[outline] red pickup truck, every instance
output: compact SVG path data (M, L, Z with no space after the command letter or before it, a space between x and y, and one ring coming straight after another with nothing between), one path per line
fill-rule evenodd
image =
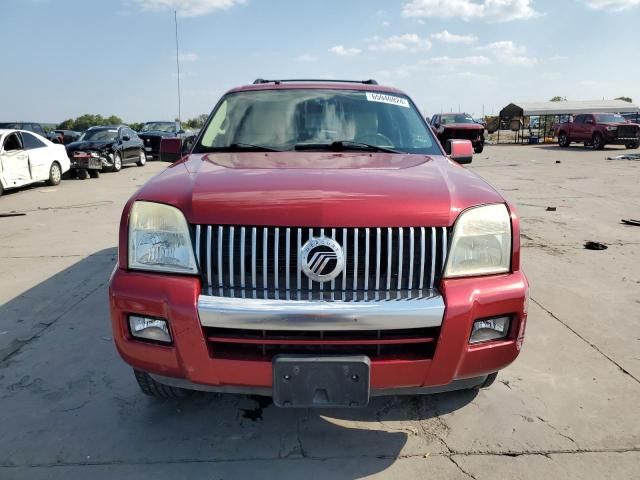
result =
M375 82L257 80L254 84L233 89L221 98L189 154L146 183L127 203L121 216L118 263L111 277L109 293L114 340L121 357L132 366L143 393L173 398L197 390L268 395L280 407L363 407L373 395L422 394L487 386L519 355L526 326L528 283L520 267L519 219L513 206L483 179L459 164L471 162L472 146L468 140L452 141L447 156L412 100L399 90L380 86Z
M640 125L628 122L625 118L618 114L606 113L578 114L573 121L559 124L555 128L555 133L560 147L569 147L572 142L581 142L598 150L602 149L608 144L624 145L629 149L636 149L640 147Z

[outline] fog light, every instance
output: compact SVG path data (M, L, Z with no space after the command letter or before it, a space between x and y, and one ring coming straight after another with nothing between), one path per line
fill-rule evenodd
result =
M166 343L171 343L171 338L167 322L164 320L152 318L129 315L129 325L131 333L134 337Z
M503 317L499 317L477 320L474 322L469 342L471 344L504 338L508 335L508 333L510 322L510 317L505 316Z

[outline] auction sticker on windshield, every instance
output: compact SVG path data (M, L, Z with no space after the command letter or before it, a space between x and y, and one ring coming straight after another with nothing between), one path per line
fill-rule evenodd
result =
M408 108L410 107L408 100L404 98L396 96L385 94L370 92L366 92L366 97L368 101L371 101L396 105Z

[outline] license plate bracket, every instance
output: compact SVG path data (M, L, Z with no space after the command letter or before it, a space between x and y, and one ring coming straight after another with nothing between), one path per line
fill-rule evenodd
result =
M365 356L335 356L325 357L298 355L279 355L273 358L273 400L275 405L288 408L333 407L341 407L354 408L366 406L369 402L370 390L370 359Z

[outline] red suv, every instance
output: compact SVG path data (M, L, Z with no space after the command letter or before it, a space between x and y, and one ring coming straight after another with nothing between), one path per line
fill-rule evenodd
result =
M110 282L110 304L115 343L123 359L132 366L144 394L173 397L197 390L271 395L278 406L364 406L373 395L430 393L486 386L519 355L527 317L527 281L520 267L519 219L513 207L485 181L459 164L471 162L472 146L468 140L452 141L448 157L411 99L399 90L380 86L375 82L258 80L253 84L228 91L215 107L190 154L146 183L127 203L122 214L118 263Z

